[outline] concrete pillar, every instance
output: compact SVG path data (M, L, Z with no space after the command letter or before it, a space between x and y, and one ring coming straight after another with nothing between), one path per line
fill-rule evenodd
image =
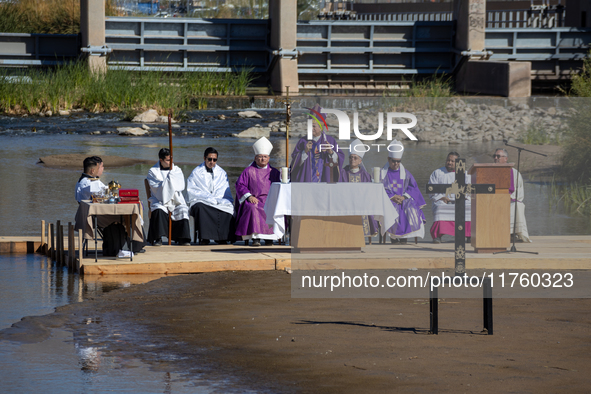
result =
M456 25L455 48L462 51L470 50L477 51L482 51L485 47L486 6L486 0L454 0L454 20L456 20Z
M105 45L105 0L81 0L80 7L80 26L82 47L93 46L101 46ZM103 74L107 71L106 56L91 55L88 56L88 62L90 70L94 73Z
M297 22L297 0L270 0L269 5L269 12L271 28L270 43L270 47L274 50L282 49L290 52L296 48ZM289 86L290 94L297 93L299 84L297 68L297 59L286 58L279 58L271 71L271 86L274 92L285 94L286 90L285 86Z

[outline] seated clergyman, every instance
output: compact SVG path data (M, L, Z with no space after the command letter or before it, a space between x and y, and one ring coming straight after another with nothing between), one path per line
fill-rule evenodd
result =
M442 192L437 194L431 194L432 206L434 221L430 231L434 243L440 243L444 234L455 236L455 194L447 196ZM446 184L451 185L455 180L455 160L460 157L458 152L450 152L447 156L445 166L435 170L431 175L429 180L429 184ZM471 204L470 195L468 194L465 201L465 233L467 238L470 243L471 229ZM472 183L470 177L466 172L465 179L466 184Z
M236 235L241 237L245 240L252 240L252 246L260 246L260 239L265 240L265 244L272 245L272 242L278 238L266 222L266 215L264 210L264 206L272 183L280 181L280 171L269 165L270 154L273 148L271 142L266 138L262 136L253 146L255 156L252 164L243 171L236 183L236 190L238 202L236 217Z
M234 206L227 174L217 163L219 153L212 147L208 147L204 153L204 161L193 170L187 181L187 193L190 206L190 213L195 219L196 230L199 235L199 244L208 245L212 239L219 243L234 242Z
M77 183L75 193L76 200L79 204L82 200L91 200L94 193L107 192L107 186L101 182L99 178L103 174L104 166L102 159L96 155L85 159L83 163L84 171Z
M147 178L150 186L151 196L149 199L151 210L151 215L148 234L148 241L156 246L162 245L162 236L169 237L169 212L171 213L172 223L172 240L182 245L190 245L190 232L188 208L186 204L182 193L185 188L185 183L184 176L180 168L171 164L171 157L169 149L164 148L159 151L159 162L150 169Z
M402 143L393 139L388 148L388 163L381 169L381 178L387 194L399 215L394 225L387 231L390 236L392 243L406 244L408 238L419 237L424 238L424 228L425 218L421 208L426 205L417 183L412 175L401 162L404 149Z
M345 166L340 173L339 182L363 183L371 183L372 181L371 175L367 172L362 161L365 154L365 148L363 143L358 138L350 144L349 165ZM362 221L364 233L364 236L369 238L369 242L371 245L371 237L372 237L378 234L378 224L373 216L363 216Z
M515 227L515 232L517 235L517 240L524 242L532 242L529 237L525 215L524 192L524 183L521 174L514 168L512 168L511 175L511 181L509 191L511 193L510 220L510 232L514 238L514 225ZM497 148L493 156L494 163L508 163L508 152L502 148ZM515 224L515 207L517 207L517 223Z

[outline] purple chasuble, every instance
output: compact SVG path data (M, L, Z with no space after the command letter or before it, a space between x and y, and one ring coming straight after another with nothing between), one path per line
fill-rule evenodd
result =
M305 150L308 140L302 137L298 142L292 154L291 171L291 178L292 182L330 182L330 171L331 167L325 166L329 161L330 156L327 147L320 148L320 144L328 144L333 146L333 151L337 153L338 161L332 168L333 174L333 181L337 182L341 173L344 160L344 154L342 150L338 149L338 145L333 137L323 132L318 140L314 142L306 160L302 163L301 157Z
M421 224L426 222L425 216L421 209L426 204L414 178L409 171L405 168L406 176L405 180L400 178L400 170L393 170L388 168L387 176L382 180L389 199L396 195L408 194L411 198L406 198L401 205L397 204L391 200L399 215L395 223L391 228L387 230L388 233L397 236L402 236L411 233L420 229Z
M272 182L280 182L280 171L268 165L267 168L261 169L254 162L242 172L236 183L236 236L245 236L255 234L273 234L273 230L266 222L266 215L264 211L264 206ZM246 199L241 205L239 201L247 192L258 199L259 203L255 205L251 203Z
M367 172L363 166L359 166L359 171L355 173L350 171L348 164L343 170L340 175L339 182L364 183L371 183L372 181L370 174ZM364 233L364 236L371 237L378 234L378 222L374 219L373 214L369 216L362 216L362 221Z

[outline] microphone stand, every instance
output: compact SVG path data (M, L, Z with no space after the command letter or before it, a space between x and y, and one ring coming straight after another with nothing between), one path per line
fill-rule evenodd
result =
M513 234L512 245L510 251L496 252L492 254L513 253L523 253L538 254L538 252L521 251L517 251L515 246L515 242L517 237L516 233L517 211L518 198L517 200L518 192L518 187L519 179L520 171L519 173L520 163L520 157L521 151L524 151L543 156L547 158L547 155L530 150L520 147L508 144L508 140L503 140L504 144L509 147L515 148L518 150L517 171L517 179L515 179L515 189L514 191L516 195L515 203L514 218Z

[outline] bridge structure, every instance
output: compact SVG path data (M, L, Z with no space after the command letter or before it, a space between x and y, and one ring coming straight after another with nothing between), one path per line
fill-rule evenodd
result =
M218 72L248 68L267 77L275 92L284 92L286 84L294 94L300 89L386 89L395 87L417 76L440 74L466 75L470 62L470 74L478 81L480 73L473 71L484 66L488 75L492 66L503 80L506 75L518 75L506 84L516 85L514 79L523 80L523 86L532 81L552 81L569 79L574 70L579 69L591 45L591 28L565 27L562 16L550 21L527 19L525 14L515 10L487 12L485 0L458 1L454 11L446 13L417 13L363 18L358 14L355 20L325 20L297 21L296 0L279 0L271 2L270 18L261 20L243 19L104 17L103 0L82 0L81 35L47 35L0 33L0 66L16 67L51 66L82 57L87 57L90 67L98 72L119 69L138 71L158 70L188 72L204 70Z

